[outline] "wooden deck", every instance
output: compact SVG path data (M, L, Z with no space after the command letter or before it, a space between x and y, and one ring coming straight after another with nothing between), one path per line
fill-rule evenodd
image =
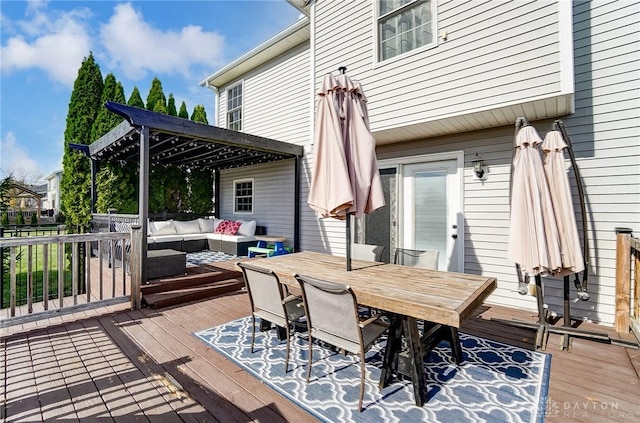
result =
M8 422L62 420L66 421L233 422L291 422L314 421L310 415L196 339L192 333L250 314L250 307L246 293L239 291L214 298L158 310L130 311L127 303L0 330L1 379L0 418ZM549 395L548 422L640 422L640 351L574 338L572 352L560 351L560 336L550 335L547 352L553 354ZM535 320L533 314L496 306L485 305L462 326L463 331L532 349L534 331L506 326L487 320L492 317Z

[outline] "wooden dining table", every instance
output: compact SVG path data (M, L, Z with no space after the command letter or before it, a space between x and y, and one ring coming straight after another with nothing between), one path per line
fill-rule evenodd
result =
M390 317L390 326L380 382L381 389L387 385L393 373L399 373L411 377L413 384L415 403L422 407L427 382L422 359L441 339L447 339L451 344L455 361L459 363L462 359L457 330L463 322L496 288L496 279L491 277L356 260L352 260L352 271L347 271L345 257L312 252L300 252L276 257L252 259L252 264L269 269L276 273L282 283L292 287L300 287L294 275L298 274L349 285L353 290L360 305L383 311ZM423 335L419 334L418 321L425 321Z

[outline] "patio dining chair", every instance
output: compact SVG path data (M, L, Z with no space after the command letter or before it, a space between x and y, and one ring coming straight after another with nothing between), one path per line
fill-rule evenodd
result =
M421 250L401 248L397 248L395 251L394 260L394 264L437 270L439 257L439 251L431 250Z
M378 262L382 262L382 258L385 250L385 246L376 245L370 244L362 244L356 243L351 245L352 258L360 260L364 260Z
M365 353L384 332L388 329L388 325L379 320L379 316L375 316L363 321L359 318L357 301L354 293L349 286L301 275L295 275L301 286L303 301L307 318L309 342L309 360L306 380L309 384L313 357L313 339L320 340L351 353L359 355L361 372L359 403L358 408L361 412L364 393L365 365Z
M287 373L290 353L291 328L294 323L299 322L304 315L304 309L301 304L301 297L290 294L286 286L280 283L278 276L272 271L239 261L238 265L242 271L249 296L252 313L252 329L251 352L254 353L256 318L267 321L285 329L287 343L285 365L285 373Z

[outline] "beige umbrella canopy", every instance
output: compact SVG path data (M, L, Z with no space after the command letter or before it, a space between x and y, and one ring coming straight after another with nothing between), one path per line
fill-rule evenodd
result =
M545 174L541 157L537 147L542 141L537 132L532 126L524 126L517 132L515 141L516 147L513 164L510 223L508 254L509 259L520 265L522 271L531 275L548 274L555 275L562 267L558 231L550 192Z
M564 150L567 146L560 131L550 131L545 137L541 147L545 154L544 161L544 168L548 183L556 219L559 237L562 266L554 275L562 276L580 272L584 270L584 262L576 223L571 191L564 158Z
M314 137L314 156L308 204L321 217L330 217L347 221L347 270L350 270L350 214L360 217L385 205L383 192L375 152L375 140L370 132L366 100L361 85L343 73L337 76L330 74L325 75L317 95L317 110Z
M357 218L385 205L375 152L375 141L370 131L365 97L361 85L342 74L338 76L327 74L324 78L318 94L316 122L314 137L314 162L308 204L322 217L344 219L352 212Z

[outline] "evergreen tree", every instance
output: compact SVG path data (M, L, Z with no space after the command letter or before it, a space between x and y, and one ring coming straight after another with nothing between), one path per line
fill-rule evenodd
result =
M16 224L20 225L24 225L25 223L23 212L20 208L17 212L16 217Z
M156 103L155 107L151 110L154 112L165 114L167 114L167 108L165 104L162 100L163 99L159 99Z
M185 119L189 119L189 116L186 104L183 100L182 102L179 110L178 117L180 117Z
M208 122L205 109L203 105L196 105L190 119L193 121L201 123L208 124Z
M134 107L139 107L137 108L145 109L145 105L143 100L137 87L134 86L134 88L130 97L127 103L127 105Z
M97 192L96 211L100 213L106 213L109 208L115 208L120 213L133 213L137 212L136 174L137 166L132 163L107 162L102 164L96 176L96 188ZM92 139L97 139L111 130L124 119L120 116L102 107L99 112L92 129ZM105 79L105 83L101 100L102 105L108 101L124 104L125 100L124 90L121 83L117 81L114 75L110 73Z
M36 214L35 212L31 214L30 223L32 225L37 225L38 221L37 220L37 212Z
M212 211L213 205L213 173L209 170L192 170L189 176L189 188L188 205L191 211L195 213L208 213ZM201 123L208 124L205 108L201 105L197 105L194 109L191 120Z
M146 106L147 110L154 110L159 107L158 103L161 102L163 107L166 111L166 98L163 92L162 83L156 76L152 82L151 88L147 97Z
M175 99L172 93L170 93L168 98L167 105L167 114L171 116L178 116L175 101Z
M100 108L100 101L104 84L100 69L91 52L89 57L84 59L78 73L71 96L68 111L64 136L65 142L63 161L63 171L61 181L61 206L70 232L82 232L87 228L91 219L91 212L90 208L91 192L90 162L82 153L69 147L70 143L81 144L89 144L91 140L91 132L94 121Z

